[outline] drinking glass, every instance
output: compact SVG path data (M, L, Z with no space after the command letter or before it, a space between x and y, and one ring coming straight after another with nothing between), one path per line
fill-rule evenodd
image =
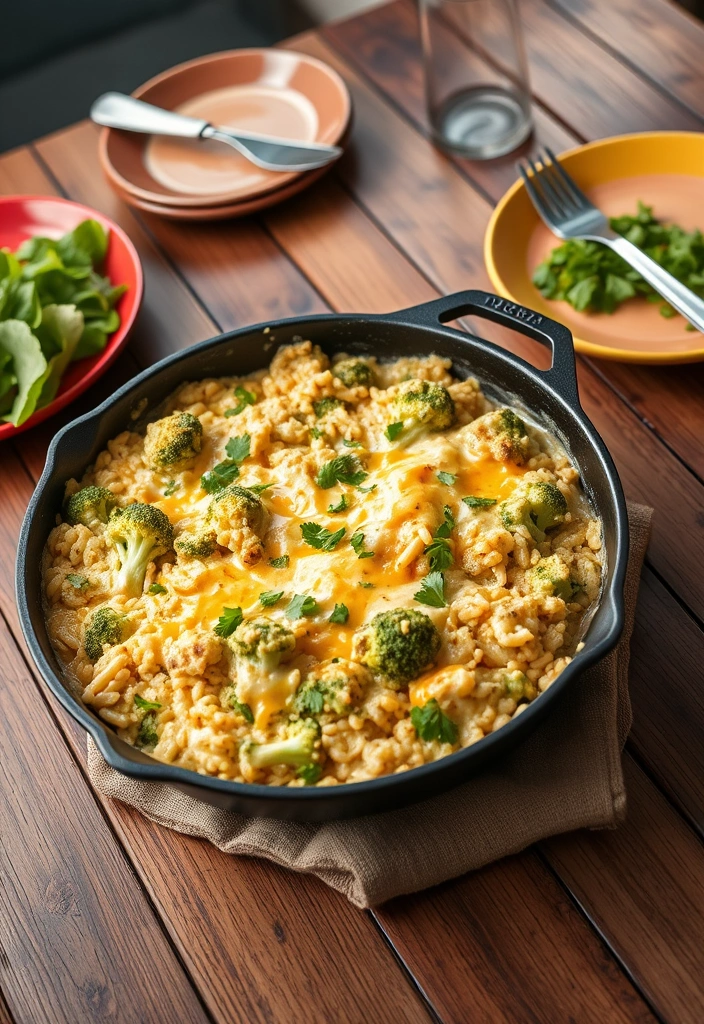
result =
M473 159L490 159L507 153L519 146L530 134L532 126L528 69L516 0L419 0L427 106L434 140L443 148Z

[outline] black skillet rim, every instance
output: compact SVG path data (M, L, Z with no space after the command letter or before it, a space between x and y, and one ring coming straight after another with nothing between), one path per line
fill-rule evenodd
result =
M61 705L88 732L107 763L123 774L142 781L169 783L189 790L202 788L228 795L244 803L259 802L272 804L272 817L278 816L273 806L282 800L299 808L305 821L304 807L348 800L359 803L359 798L399 786L412 775L419 784L452 762L453 766L467 765L467 778L471 778L471 762L482 764L491 760L492 748L513 746L553 706L573 679L613 650L623 629L625 613L623 591L628 555L628 524L626 506L618 474L604 443L579 404L571 333L564 326L484 291L462 292L390 314L318 314L259 323L224 333L168 356L129 380L99 406L65 425L54 437L49 447L45 466L29 504L22 525L16 561L16 597L23 635L42 677ZM72 696L45 657L35 633L26 595L30 571L27 559L27 537L33 516L52 477L63 439L78 426L100 418L106 410L177 362L254 332L306 325L326 321L332 323L421 326L486 351L529 377L566 408L578 422L599 457L610 486L610 498L615 508L616 551L610 585L601 595L600 606L610 604L611 624L605 635L591 646L586 635L585 646L541 697L527 706L522 714L476 744L406 772L333 787L301 787L275 786L218 779L152 759L146 764L123 757L108 740L109 727L88 713L84 705ZM551 347L554 366L543 372L514 354L476 336L442 325L469 312L504 324ZM451 782L442 788L452 788L457 782Z

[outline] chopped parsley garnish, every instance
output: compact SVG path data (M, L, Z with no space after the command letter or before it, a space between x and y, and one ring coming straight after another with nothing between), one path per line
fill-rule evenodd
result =
M325 697L318 684L304 690L297 697L297 710L310 715L318 715L323 711L325 703Z
M294 620L314 614L318 606L317 601L312 597L308 595L302 595L296 594L286 609L286 615L289 619Z
M233 687L233 690L229 700L230 705L234 711L240 714L245 720L250 725L254 723L254 716L250 707L248 704L238 701L235 695Z
M246 489L256 494L260 494L272 487L276 485L273 483L268 483L266 484L260 484L248 485Z
M259 595L259 600L263 607L267 607L275 605L283 596L284 591L276 592L264 592Z
M289 566L290 558L288 554L283 555L275 558L270 559L269 562L270 565L275 568L286 568Z
M156 717L156 712L152 710L147 712L144 716L141 722L135 744L139 747L154 747L158 742L158 735L156 731L157 718Z
M357 457L351 454L346 454L337 457L324 464L320 469L316 477L316 484L322 489L329 489L337 483L345 483L357 486L362 483L368 474L362 469Z
M375 552L364 550L364 535L361 531L357 531L350 539L350 543L352 547L357 555L358 559L374 557Z
M162 704L158 702L149 700L144 698L139 694L135 694L133 699L136 706L141 709L146 710L157 710L161 708Z
M226 451L228 457L201 476L201 487L208 493L215 493L232 483L239 475L239 464L250 455L251 439L249 433L238 437L233 437L227 442Z
M163 493L166 497L172 496L177 490L179 485L175 480L170 480L166 488Z
M364 493L371 493L377 488L377 484L374 484L368 487L358 486L357 490Z
M214 628L214 632L220 637L225 638L232 634L242 621L243 615L241 608L239 607L232 608L224 607L223 612Z
M349 617L349 611L346 605L336 603L333 611L329 618L329 622L337 624L346 624Z
M343 439L343 445L350 448L357 448L362 447L361 442L355 440Z
M68 573L64 579L72 586L77 589L86 589L89 585L89 580L83 575L75 573Z
M313 438L316 439L323 437L323 431L316 427L310 428L310 433Z
M469 508L481 508L493 506L497 503L498 499L474 496L467 496L462 498L462 500Z
M441 471L437 473L437 477L440 482L445 485L450 486L454 484L457 478L456 474L448 473L450 472Z
M360 581L359 580L358 585L359 586L366 589L370 589L375 587L375 584L372 583L367 581Z
M442 572L438 571L433 571L424 578L421 583L421 589L414 594L414 599L419 603L429 606L439 608L445 607L446 603L444 590L445 582Z
M447 539L455 525L454 517L449 506L445 505L443 510L444 516L444 521L436 530L433 541L424 549L424 553L430 556L430 571L444 571L453 564L454 557Z
M392 442L397 438L403 429L403 421L399 421L388 424L384 432L388 440Z
M345 511L349 507L349 503L346 495L344 493L340 498L336 505L331 503L328 507L328 513L339 513Z
M455 744L458 737L458 729L454 722L443 712L436 699L432 698L423 707L415 706L411 709L410 715L411 721L419 737L425 741L437 740L442 743Z
M150 585L148 589L148 593L154 595L164 594L168 592L166 587L159 583L155 582Z
M227 409L224 414L226 418L238 415L248 406L256 403L256 395L242 387L238 385L234 392L235 396L238 400L238 404L233 408Z
M309 763L298 768L296 775L303 780L306 785L314 785L320 778L322 773L322 769L320 765L313 763Z
M321 526L311 522L301 524L301 531L303 539L307 544L314 548L325 551L332 551L342 539L346 531L344 526L333 533Z

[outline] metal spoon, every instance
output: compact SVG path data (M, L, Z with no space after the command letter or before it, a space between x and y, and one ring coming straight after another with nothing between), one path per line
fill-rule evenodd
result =
M338 158L343 151L340 147L311 142L301 142L254 132L214 126L205 121L183 115L157 107L121 93L111 92L102 95L91 105L90 118L99 125L141 133L188 138L211 139L228 144L258 167L274 171L304 171L318 168Z

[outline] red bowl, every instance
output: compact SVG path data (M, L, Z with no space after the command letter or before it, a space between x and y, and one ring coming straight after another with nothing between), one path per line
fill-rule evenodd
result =
M115 284L127 284L127 289L115 307L121 319L120 328L107 339L106 347L101 353L70 364L61 381L57 395L51 403L36 412L18 427L6 422L0 424L0 440L11 437L39 423L53 415L73 401L107 370L125 345L141 304L143 292L143 273L138 255L131 241L122 229L110 219L89 207L59 197L27 195L21 196L0 197L0 246L15 250L24 240L35 235L57 238L76 227L78 223L88 218L95 219L109 231L109 241L106 259L102 271Z

